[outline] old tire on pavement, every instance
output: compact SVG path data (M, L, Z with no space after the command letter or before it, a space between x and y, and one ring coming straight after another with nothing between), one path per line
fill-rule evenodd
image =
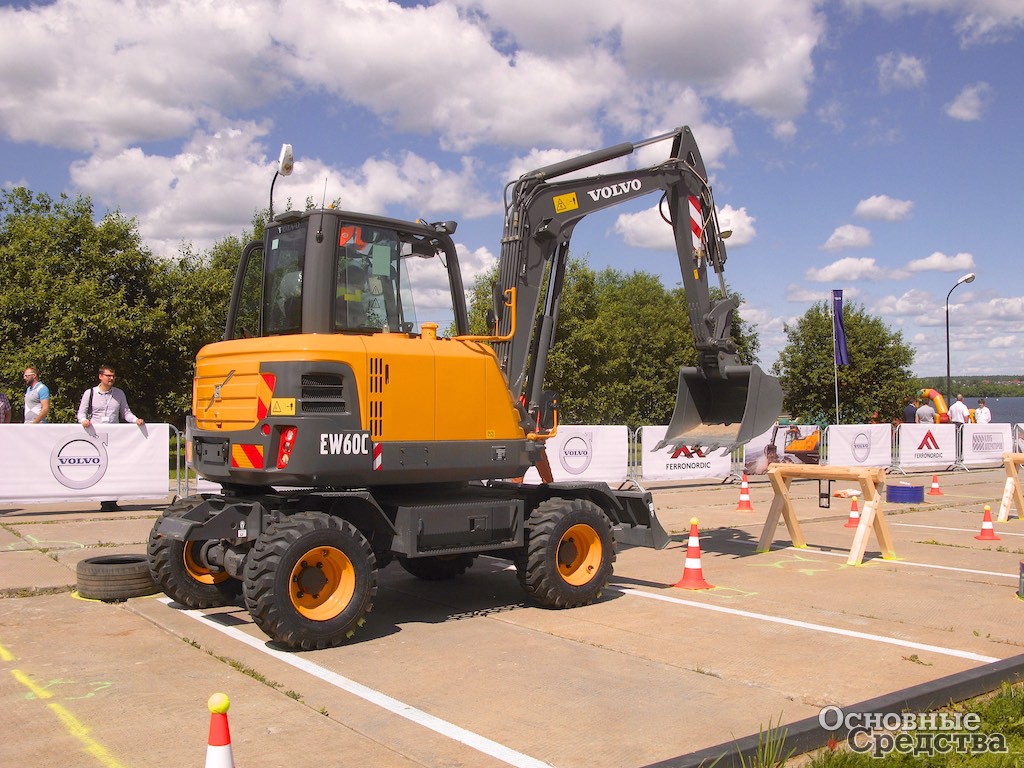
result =
M149 571L146 554L119 554L98 556L85 559L79 562L76 567L77 591L82 598L115 601L156 594L159 590L153 582Z
M269 637L286 647L298 650L317 650L342 644L363 624L377 590L378 571L373 551L363 534L348 521L322 512L308 511L294 514L271 525L257 538L246 564L243 592L246 606L254 621Z
M516 556L516 566L520 582L527 593L544 605L557 608L569 608L589 604L598 598L612 574L615 555L612 525L604 513L595 503L582 499L562 499L554 498L539 504L527 521L528 538L525 546Z
M203 500L198 497L189 497L175 502L167 507L151 531L148 543L149 570L153 581L171 599L190 608L206 608L219 607L236 603L242 590L241 582L222 571L214 572L197 561L192 553L202 542L184 542L157 535L156 530L162 520L169 517L181 518Z
M399 556L398 561L402 568L412 575L420 579L429 581L448 580L464 574L474 563L476 556L472 554L458 554L454 555L430 556L413 558Z

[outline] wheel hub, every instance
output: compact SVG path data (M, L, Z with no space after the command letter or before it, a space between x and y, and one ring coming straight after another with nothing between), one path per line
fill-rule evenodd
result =
M326 621L334 618L344 611L355 592L355 566L346 554L338 548L325 546L310 549L296 562L289 576L289 594L292 605L301 616L314 621Z

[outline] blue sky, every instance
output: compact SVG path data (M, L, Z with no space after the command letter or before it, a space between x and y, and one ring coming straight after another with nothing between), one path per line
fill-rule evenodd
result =
M945 296L963 274L975 272L976 281L957 287L949 299L953 375L1023 373L1024 295L1019 256L1024 204L1024 0L744 0L623 2L616 0L445 0L421 5L370 0L252 0L240 5L199 0L60 0L0 6L0 186L91 196L99 216L113 208L135 217L146 243L158 254L174 255L185 242L199 249L247 227L256 208L264 207L281 143L294 144L297 171L274 188L278 207L290 196L300 207L307 196L341 199L342 207L406 218L454 219L468 285L499 253L502 188L521 172L568 156L690 125L711 173L723 226L732 228L726 279L745 299L741 314L761 333L763 366L771 366L785 340L783 327L838 287L915 347L914 374L945 375ZM573 250L596 268L652 271L670 286L680 282L665 228L653 220L653 197L604 212L577 227ZM606 168L657 162L668 151L662 144Z

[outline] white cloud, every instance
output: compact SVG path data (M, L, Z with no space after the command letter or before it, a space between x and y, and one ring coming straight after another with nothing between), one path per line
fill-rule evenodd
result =
M972 45L1005 41L1024 26L1024 10L1016 0L844 0L847 6L854 9L872 8L888 19L916 13L945 12L954 15L956 19L954 29L959 35L962 48Z
M856 225L846 224L836 228L821 248L828 251L836 251L848 248L861 248L870 246L872 242L871 234L868 229Z
M719 224L722 230L731 230L732 234L726 241L727 247L734 247L746 245L753 241L757 233L754 225L756 218L748 214L745 206L737 209L727 204L718 213Z
M953 257L937 251L925 258L913 260L907 265L907 269L913 273L928 271L951 272L962 272L973 269L975 265L973 255L969 253L958 253Z
M806 279L816 282L839 282L861 280L877 280L885 277L885 272L876 265L875 258L858 258L846 257L822 268L812 268L807 270Z
M987 83L983 81L964 87L954 100L945 106L945 112L951 118L963 121L978 121L982 118L994 99L994 89Z
M261 142L267 129L259 124L239 123L212 133L197 132L176 156L150 155L135 147L107 156L96 155L72 165L71 178L76 187L108 207L136 211L141 233L158 254L173 255L182 241L189 241L202 250L251 220L255 211L265 208L276 159L266 157ZM466 159L458 171L450 171L407 151L396 157L371 157L356 168L340 168L299 156L292 175L278 180L275 189L275 210L283 210L290 197L293 207L301 208L308 194L317 203L339 199L343 208L380 214L447 215L456 212L467 218L492 214L501 210L499 201L479 189L473 164Z
M1020 344L1017 335L1006 335L995 337L989 340L989 347L995 349L1007 349L1014 350L1019 349Z
M664 221L657 205L635 213L627 213L617 216L612 230L621 236L627 245L640 248L675 251L675 241L671 226ZM719 225L724 230L728 229L733 232L725 242L727 251L733 247L740 247L751 242L757 234L753 223L757 220L748 214L745 208L735 209L727 205L718 210Z
M889 221L893 222L907 220L910 216L914 205L913 201L895 199L886 195L874 195L859 202L853 214L861 219Z
M879 87L884 92L900 89L904 90L909 89L919 88L925 84L927 77L923 61L916 57L903 53L890 52L877 57L876 62L878 70Z

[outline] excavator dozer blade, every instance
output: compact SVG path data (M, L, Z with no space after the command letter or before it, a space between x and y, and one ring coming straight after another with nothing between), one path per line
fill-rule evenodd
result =
M723 376L709 377L701 368L681 367L676 405L664 439L655 448L687 446L711 450L725 448L731 451L771 428L781 414L783 394L779 380L766 374L756 365L746 366L727 366L722 369Z

